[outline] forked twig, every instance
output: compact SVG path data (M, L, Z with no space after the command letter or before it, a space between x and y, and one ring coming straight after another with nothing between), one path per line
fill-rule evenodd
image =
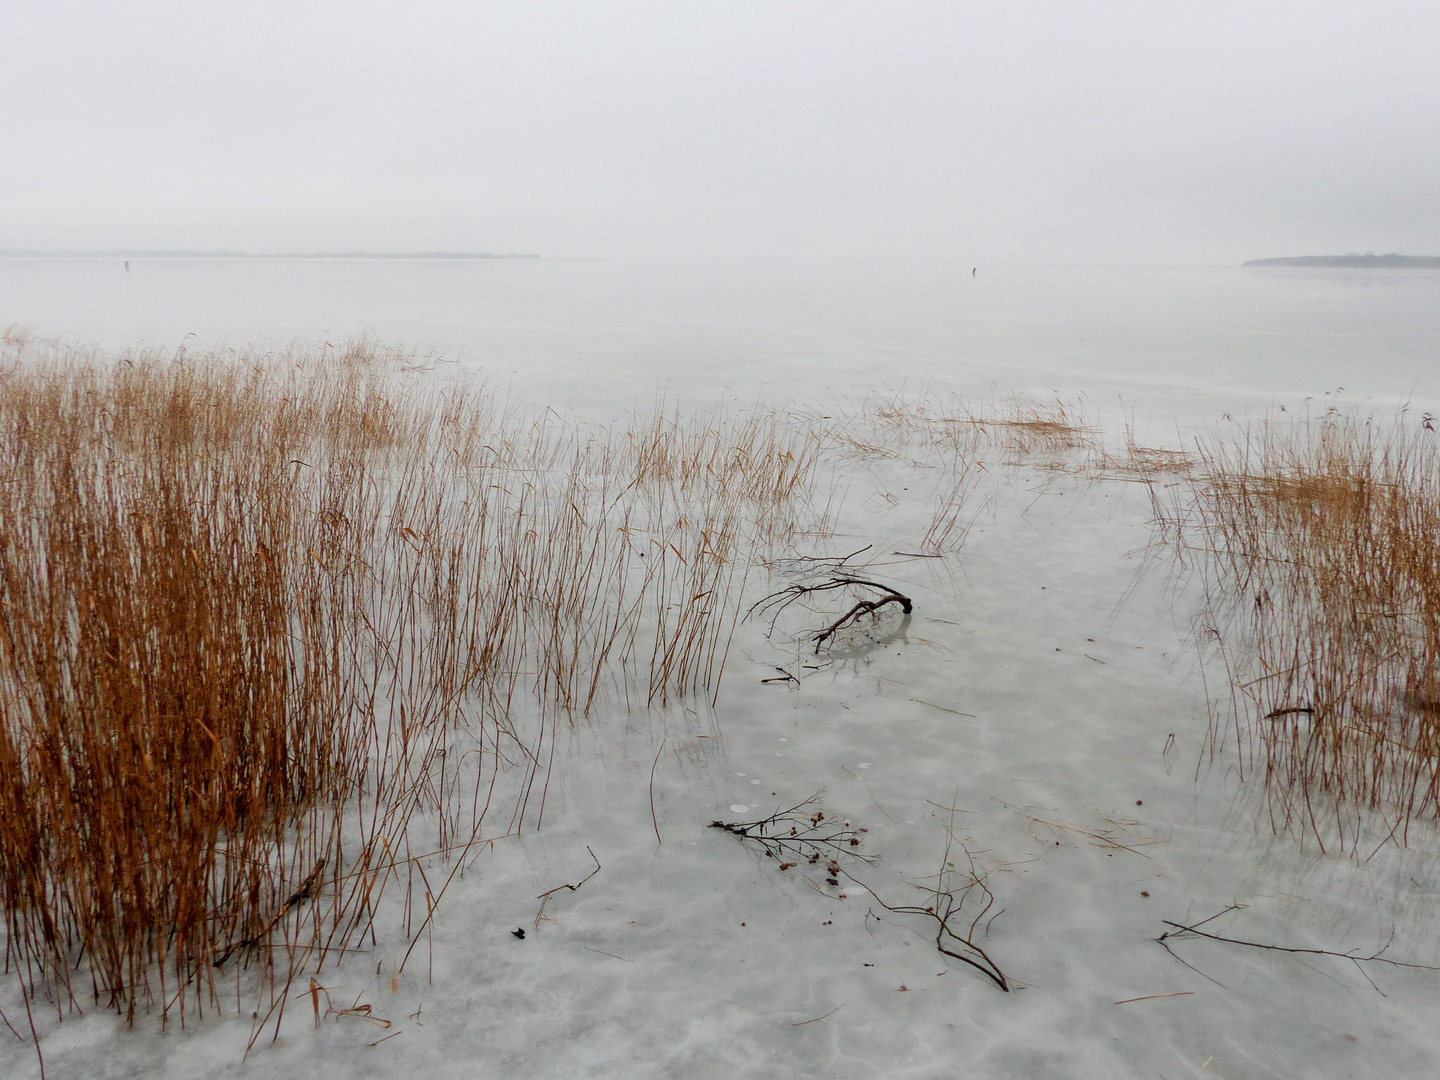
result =
M996 963L975 940L977 928L994 907L995 899L982 874L976 872L973 857L966 848L970 861L969 880L957 891L949 886L949 871L942 867L933 890L919 885L932 895L933 903L929 905L892 905L876 893L870 886L846 872L845 876L866 891L879 904L892 914L915 915L933 920L936 925L935 943L938 951L979 971L1006 993L1011 991L1009 979ZM982 904L961 933L951 924L963 911L968 897L976 889ZM945 867L949 866L948 857L951 845L947 842ZM995 912L986 923L986 927L1002 912Z
M777 683L794 683L798 685L799 681L794 675L783 668L777 667L774 669L782 673L780 676L770 677L759 680L762 684Z
M534 923L534 929L538 932L539 923L544 916L544 912L550 898L555 894L565 890L576 891L598 873L601 869L601 863L588 845L586 849L595 863L595 868L581 880L572 884L566 883L552 888L536 896L541 902Z
M863 547L843 556L809 556L803 555L777 560L776 565L793 569L797 568L802 564L815 564L828 563L833 564L832 569L837 570L844 566L850 559L871 549L874 544L868 544Z

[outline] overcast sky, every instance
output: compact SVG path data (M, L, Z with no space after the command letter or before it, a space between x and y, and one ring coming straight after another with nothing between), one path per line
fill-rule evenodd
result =
M0 247L539 252L548 256L935 259L982 262L1232 262L1267 255L1365 250L1440 253L1440 1L1120 2L703 2L505 3L339 0L234 3L0 0Z

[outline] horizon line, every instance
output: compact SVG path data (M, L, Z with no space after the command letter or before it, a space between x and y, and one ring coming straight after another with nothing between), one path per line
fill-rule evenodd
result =
M0 257L113 258L209 258L254 259L470 259L478 260L541 259L540 254L531 253L452 252L448 251L382 252L349 251L345 252L292 252L258 253L224 250L198 250L176 249L145 250L139 249L85 250L56 250L9 248L0 250Z

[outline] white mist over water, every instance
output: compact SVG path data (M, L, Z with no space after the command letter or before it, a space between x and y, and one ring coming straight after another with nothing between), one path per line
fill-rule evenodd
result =
M340 342L357 334L440 354L515 387L520 396L592 414L649 401L658 388L688 401L718 398L822 401L826 396L931 380L976 395L1024 390L1082 394L1107 409L1122 396L1146 417L1200 421L1339 391L1388 409L1408 400L1428 408L1440 391L1440 272L1153 267L1111 268L981 267L939 264L665 263L590 261L154 259L116 259L0 258L0 319L79 343L172 348L197 338L200 345L276 347L295 340Z
M1202 753L1210 717L1184 587L1146 557L1150 510L1145 488L1019 466L995 478L995 497L957 556L904 558L925 528L925 472L888 459L859 466L835 536L816 555L875 545L875 575L915 598L914 618L811 672L812 649L748 621L737 633L718 707L595 715L572 728L541 831L487 850L443 902L430 954L392 990L389 974L404 942L385 941L329 978L339 1008L363 1000L394 1027L331 1018L315 1033L303 999L277 1042L241 1062L248 1016L161 1035L143 1018L132 1031L101 1010L46 1025L49 1075L156 1076L718 1077L1219 1077L1423 1077L1440 1071L1437 974L1193 941L1172 946L1189 969L1154 942L1168 921L1195 921L1237 903L1224 931L1254 940L1372 954L1395 932L1388 956L1424 964L1440 961L1435 828L1415 825L1409 849L1382 848L1366 862L1271 835L1263 797L1236 780L1233 758ZM1438 407L1440 274L1149 268L1083 269L860 266L180 260L45 260L0 260L0 320L108 348L339 342L359 333L447 356L532 400L600 418L650 401L810 403L935 381L972 396L1081 394L1116 425L1132 406L1147 441L1331 394L1382 411ZM1000 908L984 946L1021 987L1008 995L936 952L932 932L853 895L842 901L706 825L731 815L761 816L824 789L826 810L865 828L874 886L895 903L922 896L905 885L936 873L949 822L988 868ZM589 872L588 846L604 868L536 920L537 894ZM0 1074L35 1075L31 1048L13 1039L0 1044ZM762 683L779 665L803 675L798 684Z

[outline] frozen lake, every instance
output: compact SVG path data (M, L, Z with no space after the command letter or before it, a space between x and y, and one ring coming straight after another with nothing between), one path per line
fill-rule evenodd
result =
M1272 834L1262 791L1238 780L1235 759L1205 750L1211 717L1229 698L1196 649L1193 596L1152 544L1147 485L996 450L971 497L976 513L963 549L917 559L935 484L933 464L901 455L836 458L836 531L799 556L839 556L868 545L867 572L914 598L913 617L816 659L798 614L769 637L764 619L739 625L716 706L599 710L566 731L542 829L492 844L444 896L425 962L391 978L406 941L382 938L327 979L336 1009L363 1002L390 1027L348 1014L312 1028L309 997L243 1062L249 1015L163 1033L145 1017L132 1029L99 1008L64 1020L37 1008L49 1076L802 1077L1418 1077L1440 1073L1440 972L1195 940L1157 945L1165 928L1240 907L1212 925L1245 940L1369 955L1440 965L1438 834L1429 823L1412 828L1408 849L1373 844L1355 856ZM725 401L826 409L877 393L944 387L979 403L1023 395L1082 402L1112 443L1129 422L1142 443L1170 445L1225 418L1350 403L1361 409L1440 411L1440 273L1216 268L999 268L959 266L666 265L599 262L132 259L0 259L0 322L106 349L337 343L362 333L453 362L528 401L603 420L663 397L688 409ZM826 813L860 829L874 866L852 869L891 904L920 903L946 857L947 830L971 853L997 900L982 943L1015 986L1010 994L936 951L934 928L803 866L787 872L709 822L761 817L823 790ZM38 1075L32 1047L6 1032L0 1074ZM539 909L538 895L592 871L591 849L603 869ZM6 984L0 1008L24 1032L24 1005Z
M357 334L444 354L514 384L521 395L586 410L648 401L660 386L688 396L789 399L935 379L973 392L1052 389L1107 405L1119 396L1149 411L1201 419L1338 390L1382 404L1434 402L1440 342L1440 272L1205 268L978 268L957 265L683 264L542 261L134 259L127 275L121 259L0 259L0 320L80 343L173 348L192 335L205 345L273 347L298 339L342 341Z

